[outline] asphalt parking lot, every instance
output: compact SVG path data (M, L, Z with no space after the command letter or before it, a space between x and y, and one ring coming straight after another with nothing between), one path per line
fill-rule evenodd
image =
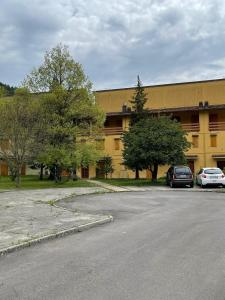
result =
M80 196L62 201L58 204L68 209L96 214L112 214L115 222L84 232L48 242L10 254L0 259L0 299L74 299L78 300L136 299L206 300L210 299L217 300L225 300L225 286L224 282L225 270L225 194L212 192L188 192L181 189L174 191L159 191L112 193L98 195Z

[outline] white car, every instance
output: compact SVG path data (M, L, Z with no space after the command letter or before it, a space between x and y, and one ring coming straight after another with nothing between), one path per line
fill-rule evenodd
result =
M200 187L204 187L207 185L221 186L225 187L225 176L221 169L211 167L213 168L203 168L197 173L196 180L196 184L202 186Z

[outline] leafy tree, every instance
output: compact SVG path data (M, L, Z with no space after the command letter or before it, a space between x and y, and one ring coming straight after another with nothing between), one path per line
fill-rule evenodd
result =
M0 147L0 157L8 164L12 178L15 180L17 187L20 183L21 169L23 165L33 159L34 153L35 153L34 148L39 148L36 141L39 132L43 132L40 128L41 124L40 119L37 113L37 109L38 103L35 103L35 101L31 101L30 96L27 90L20 88L22 89L17 89L15 98L10 101L5 102L1 103L0 116L0 136L1 140Z
M103 159L104 163L103 168L103 172L107 180L109 174L112 174L114 170L112 164L112 157L108 156L105 156Z
M23 84L33 92L48 92L41 95L42 114L47 122L46 134L48 138L45 141L44 151L39 156L39 161L49 166L52 171L50 177L59 182L60 176L62 169L69 169L74 171L81 165L85 166L99 159L99 155L93 142L100 133L104 123L105 115L96 105L94 96L91 90L91 83L85 75L81 65L73 60L69 52L67 47L60 44L45 54L44 61L40 67L33 70L26 78ZM85 137L86 143L80 143Z
M41 103L44 117L47 121L46 136L44 150L39 156L39 161L49 166L53 170L52 175L57 182L61 178L60 174L63 169L70 169L74 171L81 165L86 167L90 164L94 164L100 158L100 153L96 148L94 143L97 136L101 134L101 129L104 122L104 115L90 98L88 90L82 89L67 91L63 86L59 86L50 93L43 96ZM83 141L85 138L85 144Z
M183 163L185 160L184 152L190 147L190 143L186 140L186 132L183 130L178 122L165 116L161 116L157 117L150 117L140 121L131 127L129 131L124 133L123 137L124 147L123 156L125 165L135 171L137 164L141 170L150 170L152 175L152 181L157 180L158 166L161 165Z
M16 88L8 85L6 84L2 84L4 83L0 82L0 97L11 96L15 94L15 92Z
M46 53L44 57L44 61L40 67L33 69L31 73L27 76L23 82L23 86L28 87L31 92L48 92L53 90L59 85L64 87L68 91L75 89L79 89L83 88L90 91L91 87L91 83L85 75L81 64L75 62L73 58L70 54L66 45L59 44Z
M3 97L5 97L7 94L6 88L2 85L0 85L0 98Z
M132 126L138 122L142 119L146 117L147 113L147 111L144 107L145 104L147 100L146 94L142 85L139 75L137 77L137 85L135 89L135 92L133 96L131 101L132 107L133 110L131 115L130 126ZM135 166L135 179L139 179L139 171L142 170L142 166L140 165L139 161L136 161Z

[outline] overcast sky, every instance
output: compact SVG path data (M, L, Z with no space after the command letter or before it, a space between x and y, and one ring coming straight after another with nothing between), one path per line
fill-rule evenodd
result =
M106 89L132 86L136 85L136 77L138 73L144 85L221 78L225 77L225 1L220 0L124 0L9 0L0 0L0 81L12 85L19 85L23 79L33 68L41 64L45 51L49 50L60 42L69 46L70 52L74 59L82 64L86 73L94 85L94 89Z

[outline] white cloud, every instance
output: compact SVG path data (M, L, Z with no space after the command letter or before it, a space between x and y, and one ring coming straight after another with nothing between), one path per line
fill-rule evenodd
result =
M102 0L32 0L1 0L0 23L0 81L12 84L18 84L33 67L39 65L45 52L60 42L69 45L71 53L76 60L80 61L96 88L109 88L134 85L136 80L136 75L140 73L143 84L189 80L197 80L215 78L223 76L224 64L218 63L225 60L225 26L225 3L218 0L182 0L167 0L161 1L151 0L115 0L110 2Z

